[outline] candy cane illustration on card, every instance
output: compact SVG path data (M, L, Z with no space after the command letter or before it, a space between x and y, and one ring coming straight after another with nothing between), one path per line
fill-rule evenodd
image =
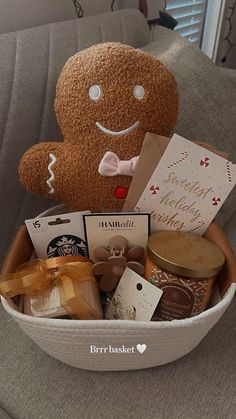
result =
M212 220L220 209L229 194L235 185L236 181L236 165L222 157L176 134L172 138L134 209L135 211L150 212L152 221L152 231L161 230L178 230L194 232L196 234L203 235Z

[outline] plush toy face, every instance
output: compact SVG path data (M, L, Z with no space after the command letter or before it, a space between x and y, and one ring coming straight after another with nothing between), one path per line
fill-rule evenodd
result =
M108 43L94 46L77 54L68 60L59 78L56 91L55 108L57 119L64 137L64 143L45 143L32 147L22 158L19 170L21 179L26 188L66 203L70 209L89 209L97 211L104 209L112 210L121 208L131 180L132 170L117 162L116 158L127 161L139 155L144 137L147 131L167 136L171 135L176 123L178 114L178 94L175 80L170 71L155 58L149 54L118 43ZM109 171L109 166L123 166L121 171L117 170ZM111 153L103 165L103 158L107 152Z
M127 134L122 142L128 142L140 134L144 136L147 131L169 136L176 123L178 99L175 81L168 69L152 56L146 53L121 44L113 44L101 44L78 53L67 62L58 81L55 108L57 116L65 141L75 144L87 143L87 136L94 139L94 147L98 138L108 145L114 136L118 142L120 136Z

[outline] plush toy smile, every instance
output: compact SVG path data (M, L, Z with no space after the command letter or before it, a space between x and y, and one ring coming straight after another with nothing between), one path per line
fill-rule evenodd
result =
M65 203L69 210L120 211L134 173L146 131L166 136L170 136L176 124L178 115L178 93L175 79L169 70L151 54L119 43L103 43L88 48L76 54L67 61L61 73L56 87L55 110L64 141L60 142L53 141L36 144L23 155L19 167L20 179L27 189Z
M108 129L103 126L98 122L96 122L96 126L103 132L106 134L114 136L120 136L125 135L136 129L139 125L139 121L136 121L136 122L127 128L123 130L119 131L113 131Z

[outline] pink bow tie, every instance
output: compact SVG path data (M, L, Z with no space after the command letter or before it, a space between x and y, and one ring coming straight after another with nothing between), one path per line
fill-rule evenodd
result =
M120 160L118 156L114 153L110 151L109 151L107 152L106 152L101 161L98 168L98 172L103 176L115 176L120 175L133 176L139 157L139 156L133 158L129 160Z

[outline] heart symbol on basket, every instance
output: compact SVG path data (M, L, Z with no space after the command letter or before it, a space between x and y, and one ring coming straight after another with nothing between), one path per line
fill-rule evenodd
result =
M137 350L142 354L146 349L146 344L137 344Z

